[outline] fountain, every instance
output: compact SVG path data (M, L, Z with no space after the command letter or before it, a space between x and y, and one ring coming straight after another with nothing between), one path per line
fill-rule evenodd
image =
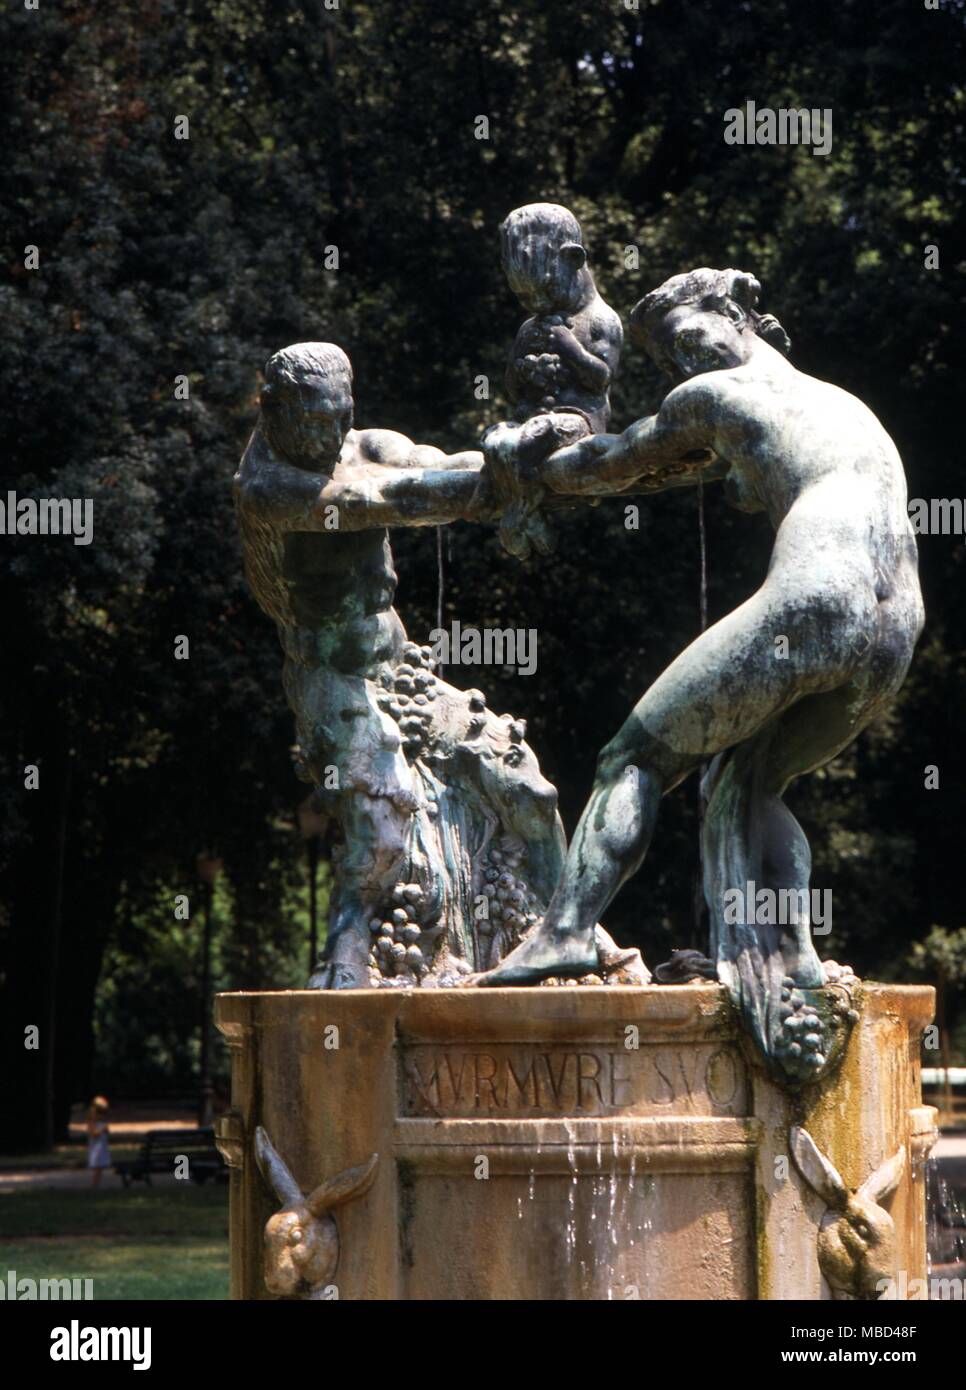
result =
M935 1111L921 1104L919 1045L934 1008L931 989L867 982L815 953L809 843L782 798L789 782L837 755L885 706L904 679L923 620L901 462L882 426L853 398L795 370L782 326L756 309L760 285L747 272L699 269L665 282L631 312L632 332L674 383L657 413L616 436L605 433L623 336L619 318L597 293L577 219L554 204L532 204L511 214L502 230L504 268L529 317L518 333L507 378L514 418L487 431L482 450L449 455L388 430L353 430L351 363L332 343L300 343L275 354L266 369L260 417L235 481L249 583L279 632L298 740L297 769L340 834L327 944L306 990L221 994L215 1016L232 1054L232 1110L219 1121L219 1144L231 1168L232 1295L237 1298L526 1299L876 1299L926 1273L924 1169L935 1135ZM552 513L579 500L719 481L742 510L767 510L780 535L766 581L752 600L696 638L647 692L599 760L597 782L568 850L555 799L520 721L438 676L438 643L413 643L392 605L395 583L387 526L496 523L507 552L520 558L552 546ZM597 920L646 854L662 796L702 765L704 890L711 923L710 955L681 951L651 975L637 951L618 947Z

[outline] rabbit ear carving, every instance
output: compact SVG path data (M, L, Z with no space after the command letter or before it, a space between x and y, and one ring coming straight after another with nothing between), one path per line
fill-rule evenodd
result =
M379 1158L377 1153L371 1156L367 1163L346 1170L318 1186L306 1199L306 1204L313 1215L317 1217L334 1208L362 1195L370 1189L375 1179Z
M259 1169L266 1182L273 1188L281 1203L288 1208L300 1205L303 1200L303 1194L287 1166L272 1144L264 1128L259 1125L256 1129L254 1139L255 1154Z
M897 1150L895 1154L881 1164L865 1181L858 1190L859 1195L870 1199L877 1204L887 1201L895 1192L904 1174L906 1158L905 1147Z
M835 1210L844 1210L850 1194L840 1175L833 1165L820 1151L812 1138L803 1127L793 1126L790 1131L791 1149L796 1166L804 1179L829 1207Z

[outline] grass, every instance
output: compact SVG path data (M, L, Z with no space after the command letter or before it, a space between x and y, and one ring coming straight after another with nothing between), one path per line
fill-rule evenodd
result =
M84 1168L86 1164L86 1143L58 1144L53 1150L44 1152L7 1155L0 1155L0 1172L12 1171ZM128 1145L111 1143L112 1163L137 1158L141 1146L135 1143Z
M150 1189L48 1190L17 1193L0 1200L0 1278L13 1268L19 1278L93 1278L95 1300L140 1299L220 1300L228 1298L227 1184L187 1184Z

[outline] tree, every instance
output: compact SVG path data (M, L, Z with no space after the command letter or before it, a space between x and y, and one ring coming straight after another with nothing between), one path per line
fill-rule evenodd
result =
M909 963L913 968L935 980L936 994L936 1020L939 1037L944 1075L945 1113L951 1117L954 1112L953 1099L949 1076L951 1061L950 1038L951 1026L948 1013L948 996L951 991L958 994L966 980L966 927L953 930L933 925L924 939L915 943L908 957Z
M849 0L756 0L723 13L717 4L553 7L540 0L411 0L391 7L361 0L332 12L308 0L93 4L67 0L0 18L0 108L8 133L0 190L5 260L1 495L92 498L96 539L84 548L63 537L0 536L0 602L8 619L0 686L0 1023L4 1062L0 1107L21 1146L44 1144L91 1082L94 1003L104 961L135 976L167 955L155 917L157 896L191 886L196 853L210 846L234 885L224 981L273 984L264 943L284 943L297 836L283 827L301 793L285 755L292 728L281 697L277 640L243 586L228 483L255 414L259 366L286 342L331 337L355 362L359 423L386 425L450 448L467 446L505 410L498 383L520 314L499 274L497 226L510 207L542 197L566 203L580 216L602 292L622 313L666 275L698 263L753 268L793 339L796 363L861 395L898 439L915 497L955 493L963 339L957 331L963 223L961 120L964 29L960 7L931 12L885 0L875 10ZM571 827L589 788L596 754L650 681L699 628L697 498L684 492L646 501L638 532L626 530L620 501L564 515L557 554L521 568L481 528L451 527L444 540L446 618L539 629L539 671L531 683L491 669L464 673L497 703L523 717ZM835 950L866 971L894 971L915 914L924 922L962 918L957 810L966 769L958 716L964 677L963 547L951 536L921 542L930 625L914 671L892 714L830 771L792 791L796 809L813 832L817 881L835 888ZM690 936L697 835L694 789L672 796L646 867L615 903L607 925L658 959ZM706 489L711 620L759 583L768 552L767 526L731 513ZM723 113L753 95L759 104L828 107L835 117L832 152L724 144ZM435 537L395 535L401 609L414 636L436 625ZM627 351L614 406L618 428L655 406L662 383L636 352ZM22 1047L28 1024L42 1028L38 1052ZM926 269L923 245L939 245L940 269ZM39 789L24 789L25 766L40 767ZM941 785L926 789L922 769L937 763ZM25 246L39 247L39 268L26 269ZM481 372L493 385L487 400L473 390Z

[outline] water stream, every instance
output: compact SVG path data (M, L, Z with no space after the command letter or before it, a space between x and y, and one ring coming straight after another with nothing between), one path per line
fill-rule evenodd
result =
M941 1166L935 1158L930 1158L925 1166L928 1269L930 1275L966 1278L966 1196L961 1188L952 1189L948 1178L943 1176Z

